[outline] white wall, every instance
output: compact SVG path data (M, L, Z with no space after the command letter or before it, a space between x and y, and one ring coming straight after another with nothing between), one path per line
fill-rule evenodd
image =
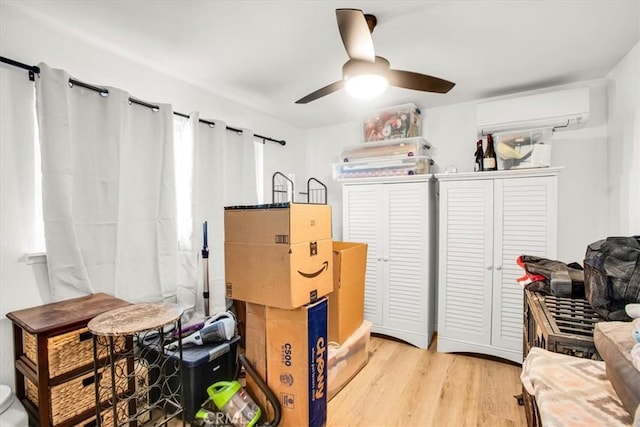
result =
M184 113L199 111L202 118L220 119L235 127L251 128L258 134L288 141L285 147L269 142L265 143L265 200L271 201L271 175L277 170L302 176L304 171L304 156L303 131L270 115L221 97L186 82L175 79L146 67L143 62L136 63L88 43L85 39L77 37L67 31L37 20L0 2L0 55L31 65L42 61L53 67L65 69L75 78L92 84L118 87L128 91L135 97L150 102L172 103L174 110ZM33 215L32 189L33 185L33 149L28 140L18 152L8 149L10 118L2 116L2 168L1 172L2 208L0 220L2 224L2 263L0 273L0 349L0 383L14 385L11 323L4 317L7 312L48 302L40 296L37 278L47 278L42 269L45 264L36 264L35 269L18 260L25 252L29 252L32 238L29 234L30 227L26 224ZM16 68L3 69L2 98L12 86L5 78L6 73L18 73ZM22 85L33 85L27 78L27 73L22 71Z
M583 129L556 132L553 138L552 153L552 166L564 166L564 172L560 175L558 192L559 196L558 253L557 258L568 263L575 261L582 263L587 244L607 236L607 164L606 87L604 78L510 96L520 96L572 87L586 86L590 88L591 115L588 122ZM423 135L432 145L432 153L435 171L443 171L449 165L455 165L459 172L473 171L476 136L476 104L484 100L477 101L423 110ZM333 205L334 239L340 239L342 235L341 186L331 178L332 171L328 163L338 162L340 153L345 146L355 145L362 141L362 130L360 122L350 122L338 125L309 131L307 137L307 169L311 175L325 178L329 188L329 202Z
M342 189L340 184L334 180L331 164L339 162L340 154L344 147L358 144L362 139L362 127L359 122L351 122L328 127L313 129L308 131L306 137L307 152L306 167L307 175L323 182L327 187L327 203L332 206L332 233L334 240L342 240Z
M608 159L609 199L609 230L612 235L640 235L640 41L614 68L607 77L608 107L608 139L609 155Z

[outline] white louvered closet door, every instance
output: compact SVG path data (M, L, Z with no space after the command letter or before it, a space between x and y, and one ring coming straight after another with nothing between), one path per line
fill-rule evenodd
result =
M377 260L382 258L382 249L379 244L382 238L381 227L382 205L383 193L381 184L374 185L352 185L343 187L343 239L346 241L364 243L368 243L365 283L365 294L364 317L376 326L380 326L383 322L381 288L382 263Z
M522 351L523 305L523 289L515 280L525 272L516 264L517 257L523 254L555 259L556 255L556 177L532 177L528 178L501 179L495 180L494 189L494 213L495 211L493 317L492 345L516 351Z
M422 182L410 183L388 184L383 186L384 193L382 229L386 230L385 237L385 248L382 255L385 283L382 294L384 302L383 314L385 327L395 329L423 333L427 328L425 312L428 308L425 302L427 298L427 286L425 282L427 265L426 258L428 248L426 211L427 207L427 182Z
M469 173L440 177L439 261L438 352L475 352L496 356L522 364L523 316L523 289L515 280L525 273L516 263L519 255L534 255L552 259L556 257L557 213L557 168L517 171Z
M395 337L422 348L427 348L434 330L433 319L434 308L433 299L434 288L431 273L434 267L430 265L432 258L429 253L433 216L431 210L433 206L432 193L433 185L426 179L416 181L351 184L343 186L343 238L347 241L368 243L367 268L365 279L365 298L364 317L373 323L372 332Z
M484 345L491 345L492 254L493 228L493 180L477 180L473 181L440 182L440 226L439 296L438 329L439 337ZM441 340L439 347L445 347Z

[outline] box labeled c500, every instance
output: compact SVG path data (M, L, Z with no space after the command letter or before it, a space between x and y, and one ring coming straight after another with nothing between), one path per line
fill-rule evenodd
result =
M280 426L289 427L307 426L318 427L326 425L328 384L327 380L327 299L323 297L320 301L292 310L287 310L255 304L247 303L246 318L246 357L262 378L266 378L266 383L280 401L282 418ZM247 389L263 409L267 419L273 419L270 412L272 408L266 402L261 392L251 377L247 375Z

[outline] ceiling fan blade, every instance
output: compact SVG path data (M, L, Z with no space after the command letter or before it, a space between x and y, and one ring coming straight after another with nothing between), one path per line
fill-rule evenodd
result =
M344 85L344 81L340 80L315 91L296 101L295 104L305 104L332 93L336 91L341 89Z
M362 11L358 9L337 9L336 14L339 31L345 48L350 59L361 60L371 62L375 62L375 53L370 30Z
M390 70L388 78L389 84L393 86L410 89L429 92L442 93L446 93L452 89L455 85L455 83L439 78L413 72L400 70Z

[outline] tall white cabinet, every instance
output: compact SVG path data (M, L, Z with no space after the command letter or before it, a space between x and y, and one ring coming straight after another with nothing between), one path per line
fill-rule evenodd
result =
M437 174L439 196L438 249L438 352L475 352L504 358L518 363L522 363L523 329L523 289L516 281L525 271L515 263L519 255L531 255L555 259L557 237L557 178L560 168L535 169L472 173Z
M367 243L368 249L365 284L365 318L373 323L372 331L400 339L421 348L427 348L434 332L435 310L435 277L434 273L435 255L435 215L434 181L428 175L395 179L351 182L343 184L343 240Z

